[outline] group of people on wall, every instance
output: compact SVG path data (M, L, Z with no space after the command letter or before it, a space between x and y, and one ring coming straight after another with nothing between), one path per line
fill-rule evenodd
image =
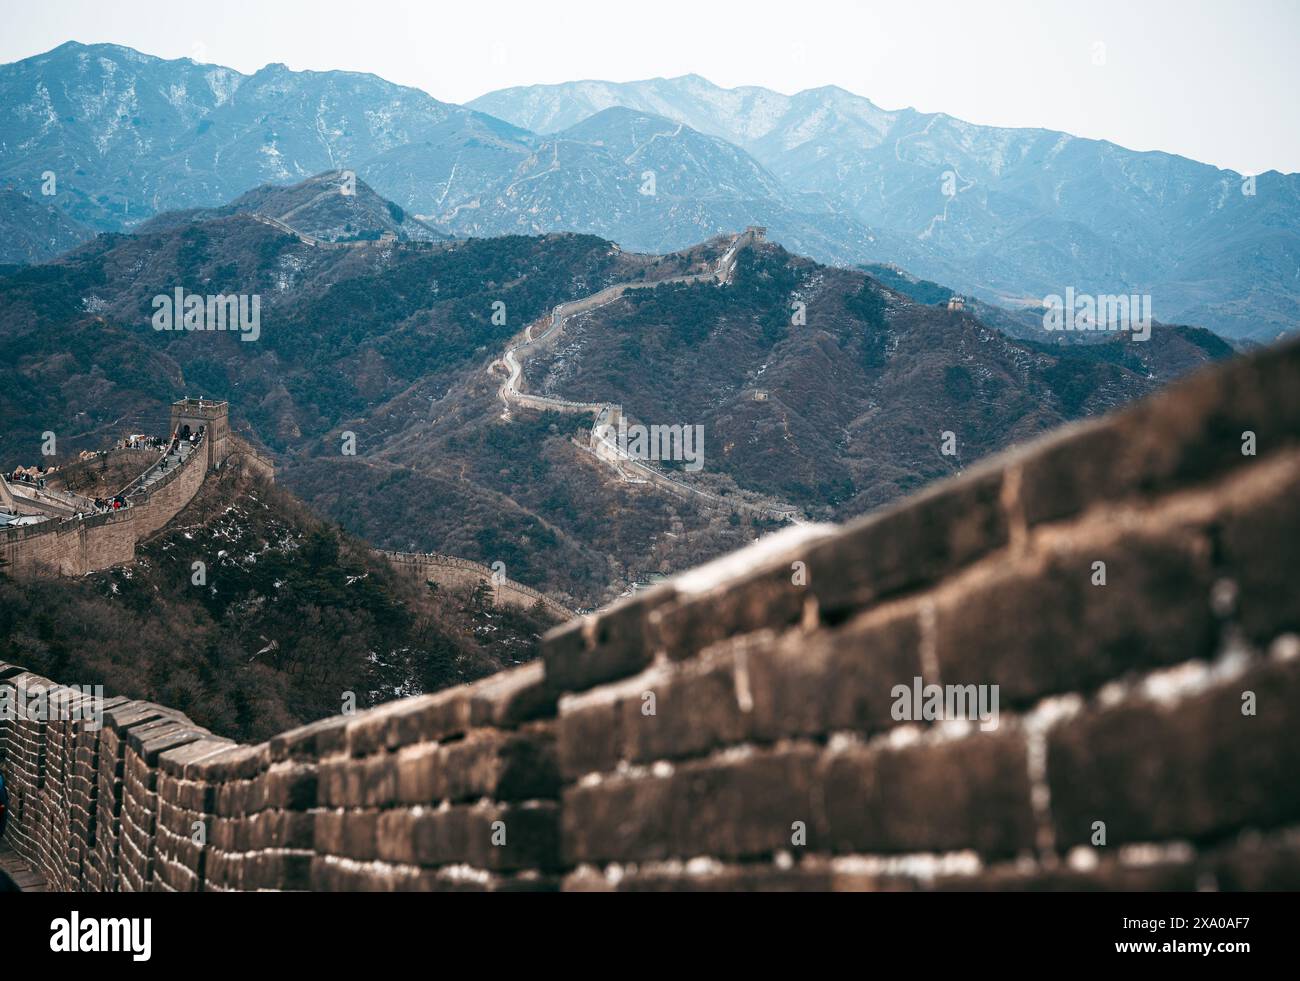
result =
M194 430L188 425L176 427L169 439L145 434L128 435L116 444L118 449L143 449L166 450L157 466L165 473L172 465L172 457L179 454L182 442L195 446L203 439L206 427L201 425ZM12 475L12 483L32 485L39 490L45 489L48 478L59 468L53 465L46 466L16 467ZM95 514L120 510L129 506L126 496L121 492L115 495L91 498ZM84 460L104 455L103 451L83 451L79 459ZM84 513L77 513L76 518L84 517Z
M29 467L17 466L9 478L11 483L21 483L33 485L39 488L45 488L46 478L58 469L52 465L48 467L33 466Z

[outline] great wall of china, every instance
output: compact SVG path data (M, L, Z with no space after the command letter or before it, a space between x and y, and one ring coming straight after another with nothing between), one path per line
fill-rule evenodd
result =
M722 287L730 283L740 251L762 241L766 230L753 225L733 238L713 266L705 271L647 282L637 281L614 284L583 298L557 305L548 316L526 327L519 339L511 342L498 360L488 367L490 373L503 366L507 374L498 391L507 419L512 404L533 409L594 416L587 445L576 444L610 466L627 483L647 483L707 507L752 514L775 520L799 523L798 508L780 503L753 503L714 494L676 478L628 454L611 435L622 415L622 407L612 403L587 403L522 392L524 362L529 354L559 340L568 319L613 303L630 290L652 288L662 285L713 282ZM546 330L534 337L534 329L544 325Z
M171 406L170 433L195 431L204 426L204 436L194 448L183 442L171 468L160 469L164 454L127 448L64 469L61 474L105 467L111 462L130 458L139 462L142 473L120 491L128 505L120 510L95 512L90 501L75 494L18 485L12 488L0 478L0 505L20 513L49 515L46 521L0 528L0 557L8 574L24 578L44 576L78 576L134 562L137 545L165 526L195 497L208 474L233 461L274 480L274 461L229 430L228 403L187 398ZM471 589L480 581L489 584L494 603L528 610L539 603L554 617L567 620L574 612L533 588L510 580L486 566L464 559L432 553L404 553L375 549L397 570L449 588Z
M120 490L128 505L118 510L97 513L41 508L51 515L43 522L0 529L0 555L9 574L22 577L50 575L78 576L134 561L136 545L162 528L194 498L208 473L224 464L233 455L238 454L248 465L273 475L271 462L229 430L227 403L185 398L171 406L170 433L204 430L203 438L192 448L187 444L165 459L159 454L138 478ZM5 488L11 499L24 488Z
M60 712L23 713L0 724L0 760L11 790L10 846L53 888L76 890L312 890L1051 889L1265 890L1300 888L1300 589L1300 507L1300 344L1292 342L1200 372L1125 410L1059 431L843 527L797 526L547 634L541 660L476 683L306 725L256 745L234 745L162 705L110 698L101 727ZM1002 713L992 729L968 722L899 722L893 690L922 678L927 684L999 686ZM43 693L83 705L85 694L3 664L0 691L11 704Z
M435 553L413 553L374 549L375 554L385 559L400 571L446 587L472 589L481 582L490 588L494 604L528 609L539 603L554 616L564 620L572 617L574 612L542 592L507 578L503 573L471 560Z
M304 244L314 248L327 249L339 249L364 248L376 245L386 245L396 241L396 237L389 232L375 240L335 241L319 238L295 228L279 218L250 211L246 216L292 236Z

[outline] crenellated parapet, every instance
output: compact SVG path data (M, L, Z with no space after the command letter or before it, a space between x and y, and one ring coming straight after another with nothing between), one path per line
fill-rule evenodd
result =
M124 508L93 513L91 502L78 495L52 489L33 491L31 499L39 507L41 494L50 499L44 510L49 520L0 529L0 553L9 574L22 577L78 576L133 562L137 545L163 527L193 499L208 476L232 458L270 480L274 479L274 462L229 430L227 402L185 398L172 405L168 437L177 439L184 454L170 457L165 451L125 450L113 454L115 459L127 456L140 462L140 474L119 490L125 504ZM92 464L76 464L70 469L73 475L89 469Z
M437 553L413 553L374 549L374 553L387 561L398 570L444 586L471 589L482 583L491 588L494 605L503 605L523 609L530 609L539 603L553 615L561 619L569 619L575 613L540 591L505 577L503 573L471 560Z

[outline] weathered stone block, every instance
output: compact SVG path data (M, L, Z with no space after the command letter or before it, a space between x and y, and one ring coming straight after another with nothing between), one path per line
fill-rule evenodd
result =
M1300 819L1300 742L1293 738L1300 701L1300 660L1262 663L1239 678L1165 704L1143 700L1087 713L1050 731L1048 765L1052 812L1059 846L1089 843L1095 821L1105 821L1108 844L1176 839L1201 840L1244 826L1265 828ZM1254 692L1256 715L1243 715L1243 692Z
M1024 737L1013 729L949 740L927 741L900 749L878 744L850 748L828 756L824 779L826 825L821 833L833 852L891 852L975 850L985 856L1008 856L1034 847L1034 826Z
M1209 540L1202 535L1177 529L1153 534L1135 528L1124 536L1001 565L976 581L941 593L936 604L937 655L943 684L998 685L1001 706L1028 705L1050 694L1092 689L1128 671L1150 669L1212 654L1216 631L1210 608L1211 572ZM1105 585L1093 585L1093 562L1105 562Z

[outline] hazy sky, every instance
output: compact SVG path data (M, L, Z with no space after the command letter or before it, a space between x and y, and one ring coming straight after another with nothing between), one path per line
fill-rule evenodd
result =
M367 71L426 91L444 101L463 102L498 87L586 78L621 80L698 73L723 86L758 84L788 93L834 83L889 109L911 106L985 124L1048 127L1136 148L1166 150L1247 173L1300 170L1300 53L1300 0L838 0L719 2L715 0L604 0L411 2L307 0L112 0L0 0L0 62L14 61L69 41L121 43L163 57L190 57L251 72L273 61L298 69Z

